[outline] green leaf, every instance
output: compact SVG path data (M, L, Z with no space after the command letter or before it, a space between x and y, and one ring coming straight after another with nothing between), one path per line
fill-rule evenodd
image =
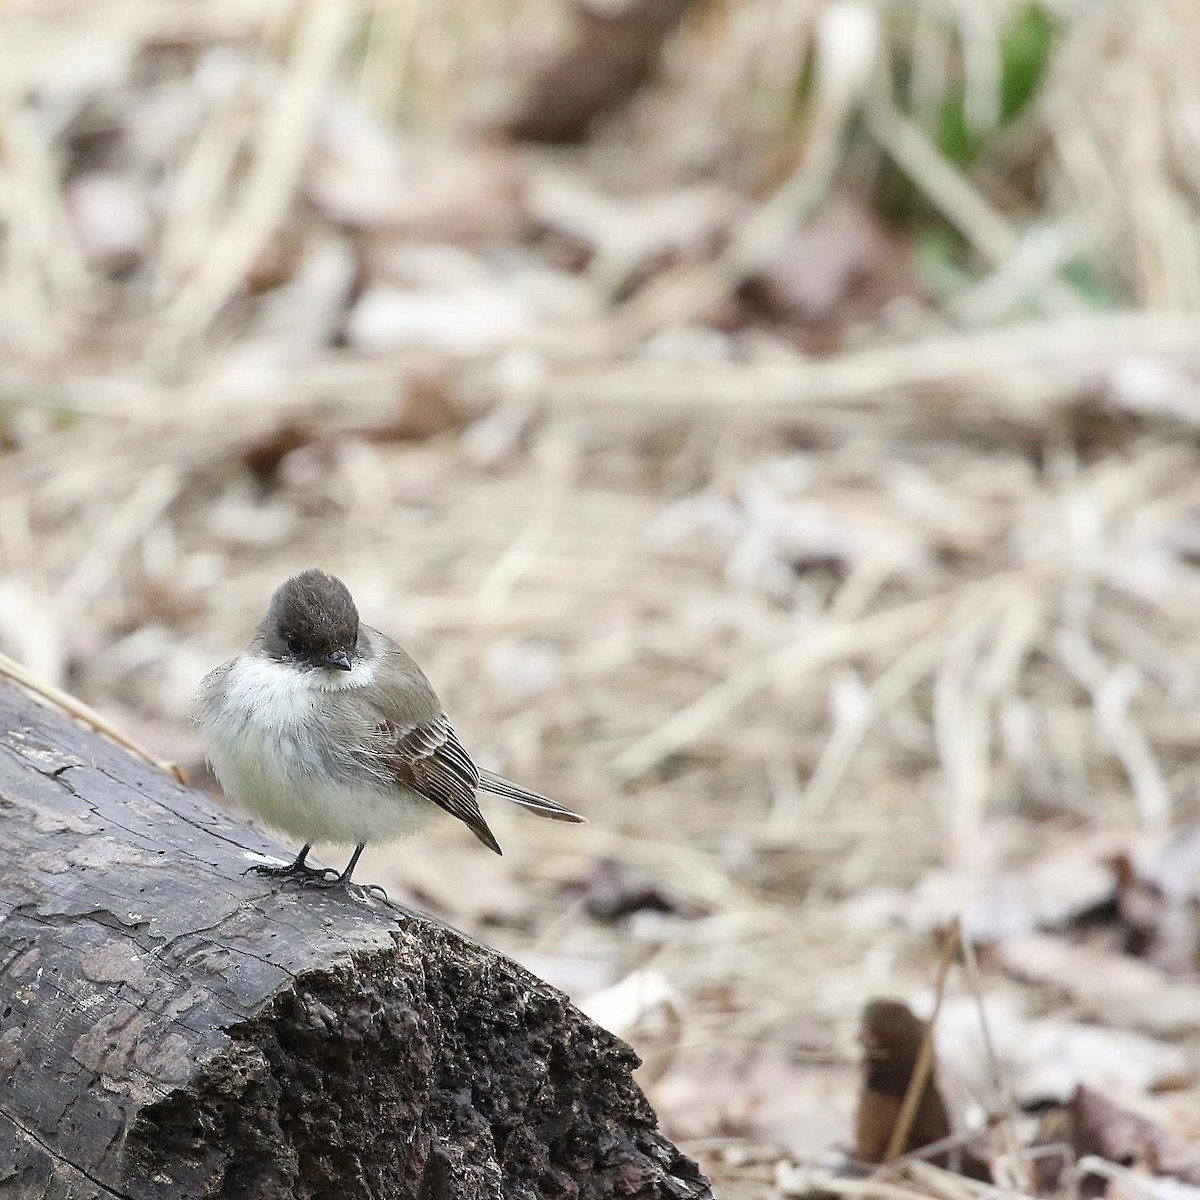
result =
M1040 3L1030 3L1016 13L1003 31L1000 42L1000 127L1017 118L1034 96L1046 70L1057 34L1055 21ZM960 82L951 91L942 109L938 132L938 144L943 154L960 167L968 166L979 154L987 142L988 134L975 131L967 123L964 102L964 87Z

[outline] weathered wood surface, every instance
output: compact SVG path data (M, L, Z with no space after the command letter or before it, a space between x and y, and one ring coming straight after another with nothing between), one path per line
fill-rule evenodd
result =
M374 1197L403 1200L709 1196L705 1180L657 1129L655 1115L629 1075L637 1060L629 1048L573 1009L564 996L510 961L429 919L244 874L248 850L288 857L290 852L216 806L91 733L0 683L0 1196L170 1198Z

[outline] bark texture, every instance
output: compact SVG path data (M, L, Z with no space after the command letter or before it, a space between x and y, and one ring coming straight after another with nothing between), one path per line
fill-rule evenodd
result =
M249 852L290 853L225 811L98 737L0 683L0 1196L71 1198L386 1198L390 1200L523 1200L527 1198L699 1198L711 1195L699 1170L659 1133L654 1113L630 1076L638 1060L627 1046L574 1010L567 998L517 965L426 917L244 874Z

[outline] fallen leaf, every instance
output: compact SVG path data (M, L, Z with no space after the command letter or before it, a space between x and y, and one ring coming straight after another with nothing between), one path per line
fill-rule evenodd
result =
M1094 1154L1122 1165L1142 1167L1157 1175L1171 1177L1186 1183L1200 1185L1200 1150L1194 1145L1171 1133L1148 1117L1124 1107L1094 1088L1080 1085L1072 1101L1074 1148L1078 1155Z
M1094 1019L1121 1026L1132 1027L1163 1037L1195 1036L1200 1030L1200 985L1170 979L1150 964L1097 947L1073 945L1048 935L1034 934L1001 942L995 951L1001 964L1014 977L1055 988L1069 996L1080 1009Z
M694 916L702 915L694 905L668 893L649 873L617 859L602 858L591 864L585 877L565 890L581 898L584 909L593 920L611 923L638 912L649 911L658 913Z
M920 292L911 266L909 249L895 233L888 231L863 201L843 194L833 197L813 219L786 238L765 266L749 277L738 292L743 303L753 314L786 324L806 336L805 346L811 353L838 347L845 325L878 317L886 304L904 296L915 297Z
M328 105L305 182L307 195L315 210L337 225L378 236L482 246L519 237L527 225L524 167L511 149L483 144L422 146L404 142L349 104Z
M855 1074L848 1066L807 1063L775 1044L728 1039L699 1039L685 1028L686 1052L680 1054L666 1075L646 1090L669 1135L680 1140L734 1136L777 1146L796 1156L817 1155L849 1139L854 1102Z
M589 1L567 6L571 19L561 27L554 42L526 55L502 107L503 113L490 119L516 139L552 143L581 141L594 119L628 99L654 72L662 47L694 0L624 0L620 3Z
M912 927L928 930L944 929L961 914L967 935L980 944L1046 930L1063 929L1113 904L1117 896L1118 876L1111 859L1115 851L1123 842L1121 833L1106 831L1086 837L1073 837L1065 845L1052 842L1049 852L1014 869L996 858L934 870L923 877L908 900L906 919ZM1017 852L1022 848L1009 843L1007 850ZM1003 835L995 840L1004 846Z
M857 1158L868 1163L884 1162L912 1082L928 1027L902 1001L874 999L864 1009L859 1035L863 1056L863 1076L857 1112L855 1142ZM951 1129L946 1107L936 1083L936 1058L931 1064L900 1153L910 1153L950 1137Z
M1051 1103L1066 1104L1080 1084L1103 1088L1119 1085L1145 1091L1189 1077L1190 1066L1184 1049L1131 1031L1078 1022L1031 1017L1025 1012L1024 1001L1014 996L988 996L984 1005L990 1038L1004 1079L1018 1104L1027 1109ZM978 1004L971 998L946 1000L938 1017L937 1042L943 1087L953 1107L964 1109L973 1102L984 1114L999 1110L1004 1098L997 1095L981 1027Z
M1200 823L1194 823L1175 832L1152 850L1117 857L1116 865L1121 881L1118 897L1118 914L1125 928L1125 949L1170 974L1187 975L1200 971Z

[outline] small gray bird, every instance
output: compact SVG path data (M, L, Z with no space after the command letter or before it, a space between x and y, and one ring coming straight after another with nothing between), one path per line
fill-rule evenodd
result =
M503 796L546 818L579 823L586 818L475 765L461 744L432 687L411 657L387 635L362 623L347 586L333 576L313 568L288 579L276 592L247 650L205 676L197 696L198 716L207 739L208 757L225 792L266 823L304 842L296 860L287 866L254 868L262 872L347 885L365 844L386 842L420 831L443 811L463 821L488 848L502 853L476 802L476 790ZM343 873L309 867L304 860L317 840L356 845Z

